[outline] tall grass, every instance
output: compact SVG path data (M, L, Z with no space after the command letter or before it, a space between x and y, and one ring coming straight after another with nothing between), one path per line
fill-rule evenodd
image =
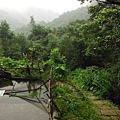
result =
M110 79L109 81L110 76L109 72L107 70L103 69L98 69L98 68L94 66L92 67L87 67L89 68L82 70L84 69L77 69L68 76L68 78L67 78L70 83L75 86L79 89L88 90L88 91L92 91L97 95L101 96L107 92L107 91L110 87Z
M120 68L120 61L118 64L113 66L110 68L104 69L106 68L102 69L98 69L100 68L94 66L86 68L87 69L79 69L81 68L74 70L76 71L71 72L67 78L67 81L74 86L79 89L84 90L91 91L96 95L97 95L102 98L107 99L108 99L119 105L120 105L120 70L119 72Z

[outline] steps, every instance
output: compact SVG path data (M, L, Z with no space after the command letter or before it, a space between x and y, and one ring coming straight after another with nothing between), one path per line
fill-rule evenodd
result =
M93 107L96 112L105 120L120 120L120 109L116 106L107 100L101 100L97 97L95 96L90 92L86 92L87 95L89 99L93 102L94 106L95 107Z

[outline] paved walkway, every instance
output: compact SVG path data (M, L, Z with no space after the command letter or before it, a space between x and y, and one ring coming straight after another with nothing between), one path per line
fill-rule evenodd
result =
M88 97L90 98L95 105L94 108L95 110L103 119L108 120L120 120L120 109L116 106L112 104L112 103L107 100L101 100L97 97L92 94L91 92L87 92Z
M0 120L49 120L49 117L47 113L41 109L37 107L32 104L21 99L16 97L3 96L1 97L0 98Z

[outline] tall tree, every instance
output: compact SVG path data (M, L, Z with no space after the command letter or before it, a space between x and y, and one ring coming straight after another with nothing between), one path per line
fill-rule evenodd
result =
M0 37L3 50L3 54L7 57L9 56L9 49L11 45L12 41L13 43L14 34L10 29L9 24L5 21L1 21L0 26Z
M87 41L87 44L88 46L86 50L86 54L87 58L86 61L88 64L95 65L104 65L107 63L114 63L117 59L119 57L120 47L119 48L120 42L120 36L119 38L120 30L120 20L119 22L120 11L119 6L115 7L109 7L105 9L100 10L97 14L95 14L96 9L98 10L97 6L93 7L92 8L90 11L91 13L91 18L88 22L84 27L83 29L84 31L84 36Z
M105 1L101 0L96 0L96 2L100 3L111 4L120 5L120 0L103 0ZM87 1L91 2L95 0L77 0L80 1L82 3L86 2Z
M66 66L72 70L76 69L74 68L84 67L84 52L83 52L85 48L85 42L83 37L82 36L82 25L84 25L85 21L81 21L77 20L77 21L69 23L67 27L66 28L66 33L61 36L60 41L60 42L59 46L61 54L65 56L67 60L66 64L68 65Z

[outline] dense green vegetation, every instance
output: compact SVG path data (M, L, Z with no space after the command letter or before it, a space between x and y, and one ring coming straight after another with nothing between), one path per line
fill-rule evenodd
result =
M60 85L58 86L57 86L54 92L56 97L55 101L57 105L58 107L59 105L60 110L62 114L61 113L61 118L59 119L64 120L97 120L95 119L99 120L102 120L95 112L92 108L91 106L93 105L89 99L81 92L79 90L79 93L75 91L75 89L68 88L70 87L66 85Z
M32 68L37 67L39 62L42 76L45 80L48 75L50 69L52 66L53 70L54 81L57 86L53 89L53 94L55 101L62 113L62 118L65 120L71 119L72 120L93 120L100 119L96 113L95 115L92 106L92 105L87 97L84 93L84 89L85 90L91 91L102 98L111 100L113 102L118 105L120 105L120 54L119 56L120 50L120 6L114 5L107 5L101 4L89 8L90 19L85 21L86 20L78 20L70 23L65 27L61 27L54 29L45 27L40 25L35 22L32 16L30 24L31 29L30 34L26 37L22 34L17 34L10 30L9 24L5 21L1 21L0 26L0 63L0 68L2 69L6 67L8 68L21 67L25 67L28 65ZM17 70L16 73L14 71L14 75L17 75ZM34 72L34 76L38 76ZM64 83L61 86L61 82Z
M107 0L103 1L99 0L96 0L96 2L100 3L104 4L103 3L107 4L120 5L120 0ZM87 2L84 0L77 0L79 1L83 4L85 2ZM95 1L93 0L86 0L90 2L91 2Z

